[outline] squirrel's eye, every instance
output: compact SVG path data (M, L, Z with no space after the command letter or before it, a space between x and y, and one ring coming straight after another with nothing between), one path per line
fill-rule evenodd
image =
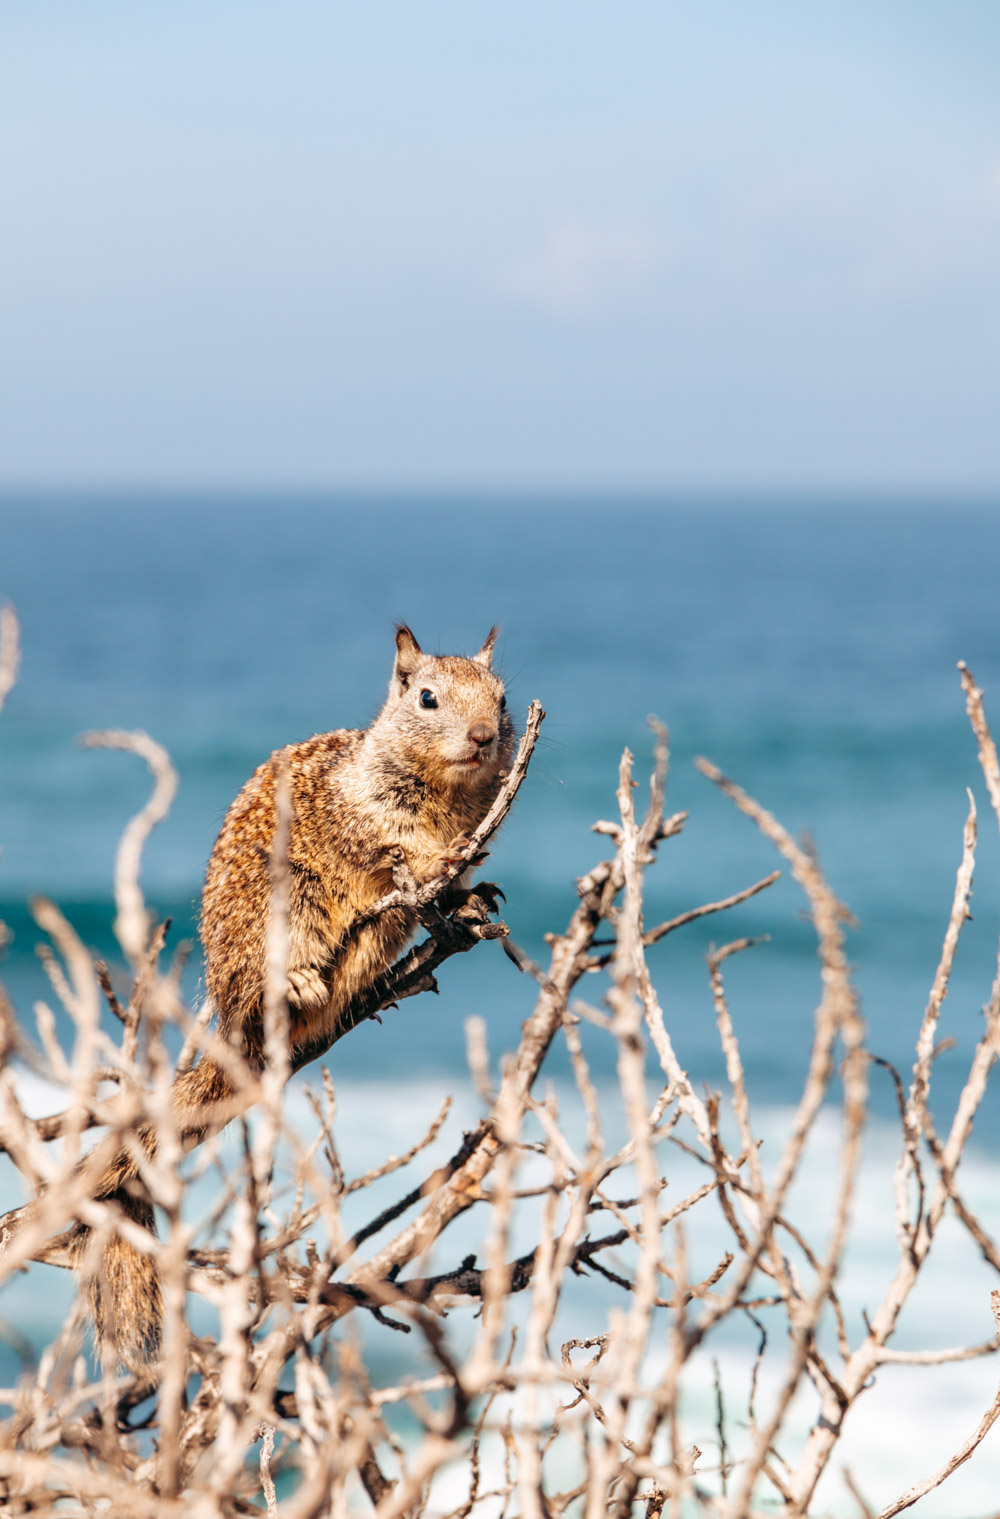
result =
M507 708L507 699L505 695L501 698L500 705L500 710L503 711Z
M429 709L433 709L437 707L438 703L436 698L431 690L425 688L421 691L419 700L422 708Z

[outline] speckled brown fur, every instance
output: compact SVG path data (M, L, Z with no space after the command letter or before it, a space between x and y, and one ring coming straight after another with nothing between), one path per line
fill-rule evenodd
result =
M293 801L289 852L288 985L292 1061L335 1033L341 1009L392 964L416 927L412 912L398 907L366 922L371 907L393 886L392 851L399 849L418 883L438 876L456 840L479 825L496 796L514 744L501 681L490 668L496 628L474 658L426 655L405 624L397 629L395 662L387 700L369 729L328 732L278 751L254 773L230 808L209 861L202 901L201 926L208 989L217 1010L220 1030L254 1065L261 1060L265 943L271 891L269 862L274 831L276 779L287 766ZM117 1237L105 1257L103 1276L92 1293L95 1319L104 1344L127 1365L142 1366L158 1353L160 1312L159 1285L149 1259ZM206 1058L174 1084L174 1099L189 1137L202 1138L206 1125L198 1110L231 1094L229 1083L218 1064ZM110 1166L96 1195L117 1200L129 1216L152 1227L152 1210L137 1192L135 1162L123 1154ZM81 1250L89 1232L79 1226Z

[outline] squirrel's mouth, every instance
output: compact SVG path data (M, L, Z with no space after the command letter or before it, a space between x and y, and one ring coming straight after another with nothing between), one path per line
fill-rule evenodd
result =
M461 757L451 763L463 770L477 770L485 767L490 763L490 759L485 753L477 752L470 755Z

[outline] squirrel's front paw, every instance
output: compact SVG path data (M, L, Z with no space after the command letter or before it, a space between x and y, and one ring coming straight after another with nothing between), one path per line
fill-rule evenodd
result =
M459 836L441 849L434 858L433 865L433 875L443 875L454 866L464 862L464 851L470 841L467 833Z
M428 875L428 880L445 874L455 866L460 864L465 868L470 868L481 863L488 856L486 851L478 852L470 858L466 858L466 852L471 842L471 834L463 833L454 839L435 856L432 870Z
M488 882L480 882L472 889L460 891L453 899L459 903L451 914L454 919L469 926L474 924L483 925L488 923L491 915L499 912L497 898L506 901L504 893L496 883Z
M329 986L320 966L310 965L288 970L288 999L291 1008L309 1011L324 1007L330 1000Z

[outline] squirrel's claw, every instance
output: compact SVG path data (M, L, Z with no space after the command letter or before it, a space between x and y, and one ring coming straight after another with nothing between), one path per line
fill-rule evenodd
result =
M457 863L465 858L465 854L471 842L471 836L467 831L458 835L449 843L444 852L449 858L449 863Z
M457 894L458 905L452 913L453 919L468 924L472 923L483 924L488 922L489 916L499 911L497 897L506 902L505 894L495 882L478 882L475 887Z
M447 873L452 867L459 864L468 865L463 852L470 842L469 834L463 834L454 839L437 854L428 878Z
M481 864L488 856L489 851L480 849L472 857L467 857L467 851L472 841L472 835L466 832L457 836L443 849L439 858L440 867L442 871L457 864L462 864L468 868Z

